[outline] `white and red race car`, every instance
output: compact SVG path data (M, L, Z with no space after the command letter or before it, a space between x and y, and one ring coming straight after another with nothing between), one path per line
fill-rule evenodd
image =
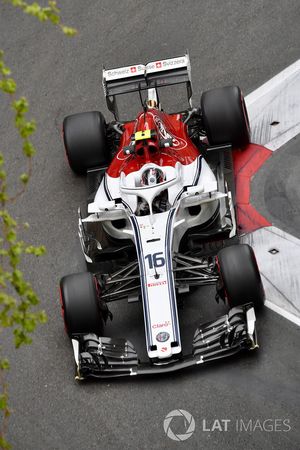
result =
M252 248L245 244L239 244L239 225L236 212L234 153L242 154L249 146L250 129L244 100L239 87L231 86L203 92L200 106L193 109L189 55L103 71L103 85L108 107L116 119L107 124L101 112L85 112L66 117L63 126L64 145L71 169L77 174L87 174L89 190L87 214L79 213L79 237L88 268L88 272L66 275L60 282L61 303L66 329L72 341L76 364L76 377L81 380L90 377L108 377L170 371L214 360L243 350L256 348L255 312L264 305L264 290ZM229 307L228 314L195 330L191 354L187 355L182 347L177 304L180 295L189 292L190 287L215 284L218 298L222 298ZM148 361L141 361L132 343L125 338L113 338L105 336L105 322L111 315L107 303L119 299L142 301ZM159 93L162 86L186 83L189 106L185 111L169 114L163 111L159 99ZM135 120L122 122L118 115L116 95L139 91L142 107Z

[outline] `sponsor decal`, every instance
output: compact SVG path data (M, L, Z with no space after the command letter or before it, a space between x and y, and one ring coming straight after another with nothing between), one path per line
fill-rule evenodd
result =
M171 59L163 61L162 63L164 67L180 65L185 64L185 58L178 58L174 59Z
M164 124L161 119L157 116L153 114L154 121L156 125L160 135L163 139L172 139L172 147L176 148L177 150L181 150L187 146L187 142L183 139L170 134L166 129Z
M145 70L145 66L141 65L136 65L138 66L125 67L109 70L106 71L106 77L108 80L112 78L120 78L123 76L129 76L132 74L134 75Z
M163 281L161 281L150 283L147 284L148 287L153 287L157 286L166 285L167 283L167 281L165 280Z
M139 226L140 229L146 229L151 228L151 225L147 224L140 223Z
M185 57L181 57L183 58L174 58L166 60L159 61L148 63L146 66L146 70L151 71L155 71L155 69L165 69L186 66L187 64Z
M159 350L161 350L161 352L166 352L168 350L167 347L163 347Z
M169 321L164 321L166 322L155 324L153 324L152 327L154 329L165 327L165 328L171 325L171 322Z
M145 66L144 65L140 65L128 67L124 67L108 70L106 72L106 77L107 79L116 77L120 78L127 75L136 74L142 71L152 71L171 68L174 67L181 67L186 65L186 60L183 56L183 58L177 58L160 61L149 63Z
M117 159L121 161L128 159L131 155L130 154L126 155L124 153L123 148L121 148L117 155Z
M161 332L156 335L156 340L159 342L165 342L170 338L170 334L167 332Z
M130 73L128 68L122 68L124 69L112 70L108 71L107 74L110 77L126 74Z

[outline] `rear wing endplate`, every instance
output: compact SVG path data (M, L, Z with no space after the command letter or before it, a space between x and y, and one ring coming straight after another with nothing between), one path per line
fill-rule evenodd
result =
M139 64L129 66L110 69L103 69L103 86L106 99L109 110L117 117L117 109L115 99L115 95L125 94L133 92L167 86L176 84L185 83L187 87L188 100L191 107L192 88L191 83L191 69L189 55L187 53L183 56L150 62L145 65Z

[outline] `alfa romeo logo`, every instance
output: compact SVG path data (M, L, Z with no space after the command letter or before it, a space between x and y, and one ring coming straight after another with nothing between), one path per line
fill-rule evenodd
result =
M167 332L161 332L156 335L156 340L159 342L165 342L170 338L170 334Z
M195 421L193 416L188 412L179 408L178 410L174 410L168 413L165 417L163 427L164 425L164 430L167 436L171 439L175 441L182 441L186 440L191 437L195 430ZM174 417L182 417L184 422L185 430L185 434L177 434L173 431L171 427L171 423Z

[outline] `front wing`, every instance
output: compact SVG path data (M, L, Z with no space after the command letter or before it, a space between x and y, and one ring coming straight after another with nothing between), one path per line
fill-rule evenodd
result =
M174 359L164 360L157 359L147 363L140 362L136 351L131 342L121 338L98 337L94 334L77 335L72 337L72 341L76 365L76 380L83 380L91 377L98 378L104 378L139 375L145 375L170 372L220 359L242 351L258 348L255 326L255 315L252 302L241 306L233 308L225 315L218 319L202 325L195 332L192 344L192 353L185 356L178 356Z

